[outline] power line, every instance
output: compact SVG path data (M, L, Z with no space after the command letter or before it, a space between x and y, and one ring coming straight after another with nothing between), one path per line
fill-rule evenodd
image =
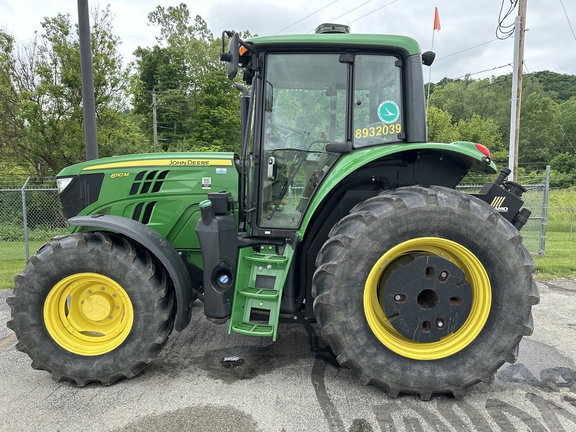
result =
M275 34L275 35L280 33L285 30L299 23L317 13L331 5L337 2L339 0L334 0L334 1L319 9L303 18L284 28L273 34Z
M562 0L560 0L560 2L564 11L564 13L568 22L573 35L575 40L576 40L576 35L572 26L569 18L565 8Z
M498 40L498 38L482 43L466 49L453 53L443 57L438 58L435 60L436 62L450 57L479 47L493 42Z
M498 39L503 40L510 38L514 33L515 24L504 25L504 21L509 17L517 6L518 0L509 0L510 4L508 10L503 14L504 9L504 5L506 0L502 0L498 21L498 25L496 31L496 35Z
M356 19L347 23L347 25L348 25L361 19L379 10L392 4L396 2L398 0L394 0L385 5L378 8L371 12Z
M504 65L494 67L489 69L486 69L481 71L470 73L464 75L453 79L459 79L464 78L469 76L478 74L495 70L507 67L512 67L512 65L513 64L509 63Z
M369 0L359 5L339 16L331 19L330 22L334 22L344 16L348 14L371 2L373 0ZM311 33L315 30L312 30L307 33Z

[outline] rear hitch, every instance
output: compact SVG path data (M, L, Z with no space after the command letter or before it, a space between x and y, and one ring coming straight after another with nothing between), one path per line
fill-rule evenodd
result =
M519 230L525 225L531 215L531 211L525 208L521 208L524 203L521 198L524 192L526 192L526 188L514 181L504 181L512 171L508 168L502 168L498 177L494 183L488 183L484 185L478 194L473 194L499 211L501 215L515 226Z

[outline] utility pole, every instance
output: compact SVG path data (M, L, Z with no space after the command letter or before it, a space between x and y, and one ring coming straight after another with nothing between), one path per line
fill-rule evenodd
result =
M155 90L152 91L152 96L153 104L152 102L153 116L153 138L154 148L157 148L158 141L157 128L157 94Z
M510 137L509 156L509 167L511 171L509 178L512 181L517 181L518 177L518 155L521 103L522 83L524 56L524 42L526 27L526 20L527 0L519 0L519 8L515 23L515 31L514 35L515 39L512 92L511 109Z
M80 56L81 64L82 88L85 141L86 160L98 159L98 146L96 122L94 87L90 33L89 9L87 0L77 0L79 27Z

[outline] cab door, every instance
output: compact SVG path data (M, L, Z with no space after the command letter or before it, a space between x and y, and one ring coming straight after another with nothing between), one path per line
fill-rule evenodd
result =
M264 88L264 109L261 141L261 168L259 173L259 200L257 212L257 226L260 233L266 235L275 235L282 231L298 228L309 201L318 185L337 159L338 154L325 151L328 143L344 142L346 138L347 85L349 74L349 65L340 61L340 53L271 53L266 56Z

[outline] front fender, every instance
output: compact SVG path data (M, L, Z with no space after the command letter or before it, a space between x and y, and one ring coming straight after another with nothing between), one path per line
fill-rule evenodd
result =
M175 249L162 235L145 225L137 221L119 216L105 215L93 215L91 216L79 216L71 218L68 221L71 226L87 227L88 229L97 228L113 231L126 236L142 245L160 261L167 271L173 283L176 296L177 309L174 327L178 331L182 330L190 323L193 297L191 280L185 264Z

